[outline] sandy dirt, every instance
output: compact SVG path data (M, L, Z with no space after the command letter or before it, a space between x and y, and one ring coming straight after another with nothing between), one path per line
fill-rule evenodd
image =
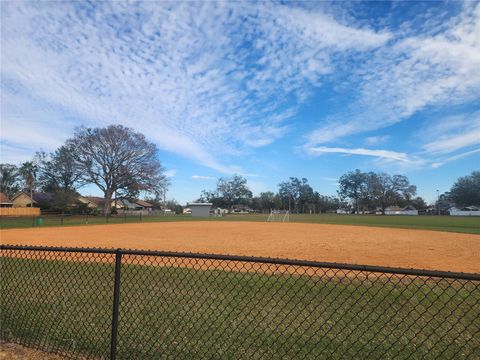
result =
M51 354L41 351L28 348L17 344L12 343L0 342L0 360L28 360L26 359L35 360L60 360L65 358L58 355Z
M49 246L120 248L147 249L170 251L260 256L385 266L480 273L480 235L432 231L340 225L287 223L231 222L167 222L159 223L128 224L0 230L2 244L44 245Z

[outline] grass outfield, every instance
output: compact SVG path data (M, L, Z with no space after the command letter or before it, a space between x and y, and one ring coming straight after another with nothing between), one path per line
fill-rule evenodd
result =
M313 215L293 214L289 217L291 222L315 223L387 227L417 229L445 231L476 234L480 234L480 217L427 216L386 216L364 215L343 215L329 214ZM108 223L114 224L121 223L179 221L266 221L268 215L262 214L257 214L253 215L230 215L220 218L213 217L204 219L200 218L193 218L189 215L163 216L145 216L141 218L136 216L126 217L112 217L108 219ZM63 226L80 225L85 225L88 220L88 225L105 224L106 222L105 218L100 216L89 216L87 220L86 216L71 216L63 218ZM0 228L13 228L32 227L34 219L30 218L2 217L0 220ZM43 224L40 226L62 226L61 216L42 216Z
M451 284L449 280L424 280L399 282L392 279L360 280L356 278L313 277L298 275L272 275L219 270L201 271L192 269L129 264L122 266L118 358L144 359L161 358L189 359L200 358L289 359L306 357L310 359L389 358L459 358L479 356L480 340L478 334L480 291L473 283ZM101 358L108 358L109 348L113 278L113 265L95 262L36 260L3 257L0 299L1 338L48 350L62 349Z

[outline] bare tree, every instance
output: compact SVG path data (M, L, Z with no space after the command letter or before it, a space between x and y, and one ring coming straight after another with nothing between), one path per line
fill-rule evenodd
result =
M38 167L36 163L32 161L28 161L21 164L19 169L19 173L23 179L24 189L30 193L30 206L33 207L33 193L35 190L37 183Z
M83 173L82 178L87 182L97 185L104 194L105 203L104 210L105 215L110 214L112 197L135 197L141 192L159 195L167 184L163 169L158 158L158 150L155 144L148 142L143 134L138 133L131 129L118 125L111 125L105 128L87 128L83 127L76 129L74 137L68 140L66 145L74 149L72 157Z

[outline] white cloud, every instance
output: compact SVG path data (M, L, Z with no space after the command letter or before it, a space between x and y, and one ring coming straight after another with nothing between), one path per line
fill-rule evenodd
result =
M474 113L453 116L438 120L435 124L426 127L421 135L427 138L427 142L423 145L423 149L428 153L437 154L448 154L458 150L480 144L480 110Z
M286 103L292 98L298 103L308 98L310 88L321 84L323 76L334 71L333 55L365 51L379 46L389 39L389 34L347 26L321 13L272 3L216 3L108 2L91 4L65 3L2 2L2 88L7 79L14 84L13 88L3 89L17 97L30 97L38 103L58 107L91 125L100 126L112 123L120 123L143 132L163 149L191 158L208 167L224 173L240 172L240 168L223 163L228 156L241 154L250 148L268 145L287 132L286 120L296 114L297 108ZM4 135L19 146L27 145L28 141L7 128ZM28 116L24 120L50 131L49 120Z
M338 153L354 155L372 156L377 158L391 160L408 163L418 163L419 160L413 159L409 157L406 153L392 151L386 150L374 150L362 148L353 148L327 147L322 146L320 147L313 147L308 150L310 154L314 155L318 155L330 153Z
M191 178L194 180L211 180L215 178L210 176L197 175L193 175Z
M375 52L370 60L356 70L357 77L350 86L358 88L358 94L347 111L331 116L307 136L307 142L309 146L332 142L348 135L384 128L404 120L429 106L453 105L477 100L480 87L480 4L466 4L464 13L452 20L448 27L441 32L422 36L395 39Z
M164 173L167 178L171 178L175 176L177 172L177 170L173 169L169 169L171 170L166 170L165 173Z
M438 140L432 142L424 145L424 149L429 152L436 153L448 153L468 146L480 144L480 127L476 127L478 128L474 128L472 132L462 134L448 137Z
M390 135L383 135L379 136L373 136L365 138L364 141L367 145L373 146L385 143L387 141L390 139Z
M469 156L480 153L480 148L465 152L449 157L445 158L441 161L432 163L431 166L433 168L438 168L444 165L449 162L455 161ZM480 162L480 158L478 158L477 162Z

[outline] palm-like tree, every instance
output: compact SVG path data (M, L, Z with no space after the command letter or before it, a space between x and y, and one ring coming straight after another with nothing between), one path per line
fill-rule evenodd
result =
M27 162L22 163L19 169L19 174L22 176L24 183L26 191L27 189L30 193L30 197L31 199L30 206L33 207L33 193L36 183L37 175L38 171L38 167L33 161L29 161Z

